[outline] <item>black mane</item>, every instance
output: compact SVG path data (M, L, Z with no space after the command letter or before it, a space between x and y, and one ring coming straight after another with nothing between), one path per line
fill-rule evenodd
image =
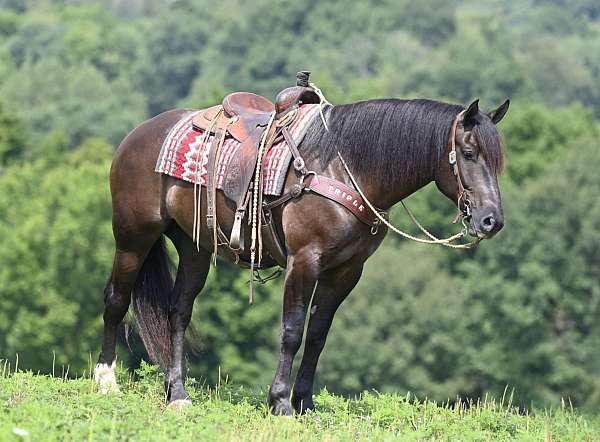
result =
M432 176L432 172L438 167L449 140L452 124L455 118L464 108L463 106L422 99L412 100L386 99L378 99L349 104L332 106L327 117L329 131L325 130L319 117L307 133L302 145L306 146L308 158L319 160L324 167L336 157L339 150L353 172L366 179L380 177L389 183L410 182L418 182ZM499 173L503 166L503 153L502 142L494 124L486 115L480 113L476 124L473 130L481 149L493 171Z

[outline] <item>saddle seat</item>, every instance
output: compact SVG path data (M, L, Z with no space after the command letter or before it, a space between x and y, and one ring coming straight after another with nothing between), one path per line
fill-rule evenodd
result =
M266 98L259 95L248 92L234 92L225 97L222 104L208 108L196 115L192 122L194 127L199 130L204 131L209 130L213 133L220 129L227 128L227 133L240 142L247 140L257 127L262 128L267 126L272 114L275 109L275 105Z
M264 97L250 92L234 92L227 95L223 100L222 106L225 112L230 116L238 116L241 118L258 118L267 119L267 123L272 113L275 109L275 105L271 101Z
M302 104L320 103L320 98L311 87L298 85L281 91L276 98L275 104L265 97L249 92L234 92L227 95L221 105L214 106L199 113L193 120L193 126L197 129L203 131L210 130L212 134L219 129L227 127L227 133L240 142L244 142L258 128L266 128L274 111L275 113L275 121L279 120L289 112ZM218 114L217 120L213 123Z

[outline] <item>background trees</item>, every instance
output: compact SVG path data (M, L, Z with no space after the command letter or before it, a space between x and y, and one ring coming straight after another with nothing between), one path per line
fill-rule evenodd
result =
M13 358L18 351L22 367L50 371L54 352L58 364L70 365L72 373L85 370L98 353L103 287L111 265L112 245L107 177L112 149L127 132L144 119L174 106L209 106L231 90L250 90L270 96L293 82L296 70L308 69L333 103L386 96L435 98L465 103L480 96L483 108L494 108L508 95L514 104L500 127L507 144L508 164L502 182L507 222L503 233L474 252L460 253L415 245L390 237L368 264L362 281L340 311L321 365L318 382L332 390L352 394L364 389L411 392L437 399L500 393L509 385L523 403L554 404L565 395L579 405L600 405L598 344L600 221L598 168L600 97L600 8L591 0L521 2L515 1L350 1L346 0L259 2L191 0L159 1L0 0L0 358ZM190 358L191 374L212 383L221 375L249 385L267 385L274 370L281 300L280 281L260 289L254 307L246 306L246 273L220 262L193 312L199 350ZM439 234L450 233L453 207L432 185L408 200L413 211ZM130 350L124 344L119 356L132 367L141 355L133 335ZM408 228L406 216L395 210L392 221Z

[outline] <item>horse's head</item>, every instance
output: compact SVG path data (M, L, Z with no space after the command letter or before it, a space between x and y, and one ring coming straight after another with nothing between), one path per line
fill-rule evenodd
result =
M470 223L469 233L479 238L491 238L502 229L504 222L501 198L497 178L503 167L503 151L501 138L495 126L503 118L509 107L508 99L495 110L487 114L479 111L478 99L457 117L450 135L450 142L439 166L435 180L438 187L443 193L458 205L459 209Z

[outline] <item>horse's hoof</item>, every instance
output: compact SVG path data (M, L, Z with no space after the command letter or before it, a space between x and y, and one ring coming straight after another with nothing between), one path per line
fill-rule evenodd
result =
M110 366L107 364L97 364L94 371L94 379L99 388L99 392L102 394L116 393L120 393L115 374L115 361Z
M179 413L192 406L192 401L189 399L181 399L179 400L175 400L169 403L167 407L169 409Z
M314 411L315 407L313 402L312 397L308 396L303 399L299 399L298 397L293 397L292 402L295 410L297 414L304 414Z
M278 416L293 416L293 410L289 401L281 401L272 406L271 408L272 414Z

